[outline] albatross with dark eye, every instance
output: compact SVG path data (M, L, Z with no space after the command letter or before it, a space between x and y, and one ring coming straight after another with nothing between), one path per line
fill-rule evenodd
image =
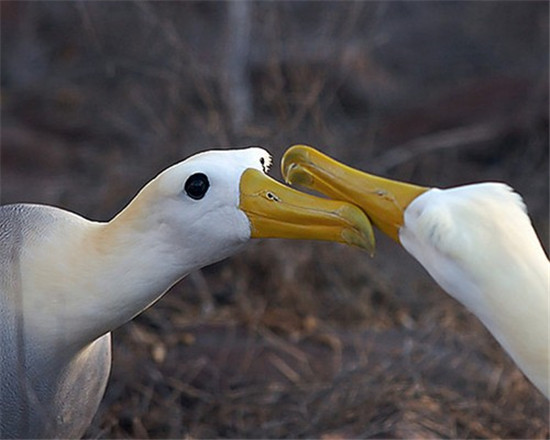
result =
M22 204L8 205L0 207L0 438L34 438L41 437L72 438L81 437L96 411L106 385L111 363L111 331L128 321L159 299L173 284L192 271L225 258L242 248L249 239L271 237L327 240L350 244L371 250L373 242L371 225L362 211L349 203L326 200L300 193L269 178L264 171L270 163L270 155L260 147L238 150L210 151L196 155L167 169L147 184L115 218L105 223L88 220L76 214L50 206Z
M197 173L190 176L187 180L185 184L185 191L189 197L198 200L202 199L206 193L209 187L208 177L202 173Z
M344 165L308 146L298 145L288 149L282 160L282 172L285 180L321 192L332 198L351 202L362 208L378 228L398 242L419 261L444 290L471 310L489 330L529 379L545 396L549 398L550 339L549 332L550 264L528 216L522 198L506 185L499 183L482 183L447 189L428 188L373 176Z

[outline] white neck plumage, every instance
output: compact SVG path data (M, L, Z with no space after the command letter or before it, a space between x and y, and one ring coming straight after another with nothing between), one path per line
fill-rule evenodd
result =
M412 203L406 213L406 226L402 229L400 237L403 245L425 268L442 288L472 311L483 323L535 385L548 397L550 393L549 385L550 341L550 264L518 196L501 185L482 184L455 189L456 197L463 197L468 203L468 211L461 210L457 202L450 217L445 205L436 203L438 198L445 197L447 202L454 190L430 190ZM482 191L492 191L493 199L481 198ZM421 208L422 215L415 220L417 205ZM497 196L506 197L507 203L500 203ZM480 199L478 204L470 195L477 194Z
M61 240L55 239L64 233L52 226L51 239L42 240L41 248L30 252L22 264L28 264L34 270L22 272L31 274L22 280L23 284L26 334L37 341L52 344L63 342L63 346L78 349L129 320L159 298L170 286L197 267L188 250L175 243L167 226L157 222L154 215L138 215L139 203L133 203L109 223L90 222L79 217L74 217L75 227L70 235ZM26 292L40 292L38 296Z

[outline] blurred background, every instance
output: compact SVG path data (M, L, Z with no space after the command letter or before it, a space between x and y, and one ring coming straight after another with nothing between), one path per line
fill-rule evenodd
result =
M549 248L548 68L549 64L548 2L21 2L1 1L1 202L51 203L96 220L110 220L158 171L201 150L261 144L274 155L273 177L281 179L277 164L286 148L293 143L308 143L355 167L418 184L444 187L488 180L505 181L523 195L545 250ZM548 401L528 382L477 319L437 287L417 263L396 244L379 234L376 257L337 244L270 240L251 244L243 253L187 277L152 308L114 333L114 364L106 396L87 436L93 438L348 438L397 437L420 438L549 438Z

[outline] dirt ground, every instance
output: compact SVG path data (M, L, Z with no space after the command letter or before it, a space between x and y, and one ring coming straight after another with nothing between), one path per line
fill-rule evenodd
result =
M548 68L548 2L1 2L1 202L51 203L100 221L110 219L160 170L200 150L261 144L274 155L273 177L281 179L277 165L285 149L293 143L308 143L355 167L415 183L443 187L488 180L506 181L523 196L546 251L549 243ZM549 403L526 379L477 319L440 289L404 250L379 233L375 258L338 244L274 240L251 243L244 252L186 277L150 309L114 332L114 363L105 398L86 437L95 438L549 438Z

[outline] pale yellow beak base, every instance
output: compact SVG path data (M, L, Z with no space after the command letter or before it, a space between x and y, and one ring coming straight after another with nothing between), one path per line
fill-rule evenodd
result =
M342 243L359 247L366 250L372 255L375 247L374 236L372 226L367 216L358 208L350 203L325 199L300 192L282 184L255 169L247 169L242 175L240 183L240 208L247 216L251 225L251 238L272 238L305 239L331 241Z
M399 230L403 223L403 214L408 205L417 197L429 189L428 188L391 180L371 175L347 166L325 155L312 147L301 145L296 145L289 148L284 154L281 164L283 176L287 183L294 185L300 185L324 194L333 199L344 200L359 206L379 229L399 242Z

